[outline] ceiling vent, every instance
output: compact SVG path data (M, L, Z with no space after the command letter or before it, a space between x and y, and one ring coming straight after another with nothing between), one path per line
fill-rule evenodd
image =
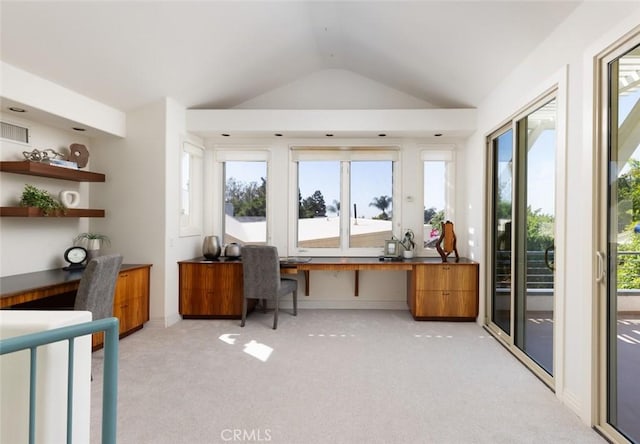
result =
M3 121L0 122L1 126L1 138L21 143L28 144L29 142L29 128L12 124Z

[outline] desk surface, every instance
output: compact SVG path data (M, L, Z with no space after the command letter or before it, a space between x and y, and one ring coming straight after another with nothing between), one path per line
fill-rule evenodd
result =
M44 291L61 287L76 288L82 276L82 271L67 271L60 269L54 269L35 272L13 275L0 278L0 307L6 307L5 301L15 296L36 291ZM121 271L131 270L151 266L148 264L122 264Z
M443 263L440 257L421 257L409 259L397 260L382 260L378 257L305 257L300 256L296 257L281 257L281 267L296 268L300 270L326 269L330 269L334 268L343 270L356 269L363 270L369 268L406 269L412 269L414 265L423 264L441 264ZM203 257L199 257L193 259L180 261L177 263L197 263L210 264L233 263L241 263L240 259L227 260L226 258L222 257L217 260L208 260ZM457 263L454 259L449 259L447 264L471 264L475 262L465 258L461 258Z

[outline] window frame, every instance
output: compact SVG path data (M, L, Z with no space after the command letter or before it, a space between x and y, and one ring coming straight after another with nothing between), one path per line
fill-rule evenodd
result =
M401 190L399 177L401 170L401 149L396 146L324 146L320 147L294 146L290 148L290 201L288 226L289 238L289 255L296 256L318 256L322 257L341 256L355 257L359 256L372 257L384 255L384 245L377 247L361 247L357 248L349 247L350 238L351 200L350 186L351 162L356 161L392 161L392 195L393 209L391 223L393 236L398 237L402 211L401 206ZM315 161L338 161L340 165L340 196L341 208L350 210L340 212L340 245L336 248L322 248L298 247L298 210L299 170L298 166L300 161Z
M212 157L213 169L213 176L219 179L213 181L211 188L213 195L209 201L213 202L212 208L213 218L214 234L219 235L220 239L224 239L225 229L225 213L224 209L225 203L225 162L266 162L266 235L265 244L271 244L271 237L273 216L272 212L271 197L271 154L269 150L265 148L247 148L241 149L236 146L233 147L214 148Z
M426 257L440 257L436 249L428 249L424 247L425 236L424 229L424 200L425 202L424 190L426 177L425 162L430 161L441 161L445 162L445 183L444 189L445 197L444 220L450 220L455 223L456 222L455 205L455 195L456 149L455 145L448 145L438 144L436 145L420 145L420 155L422 179L422 186L421 190L423 210L421 214L421 236L416 237L417 251L418 255Z
M184 140L181 145L179 166L179 204L178 211L179 237L197 236L202 234L203 226L204 162L204 147L200 146L195 143L188 140ZM189 157L188 188L186 191L187 196L185 200L183 186L185 175L184 166L183 164L185 155ZM188 198L189 214L187 215L183 214L184 203Z

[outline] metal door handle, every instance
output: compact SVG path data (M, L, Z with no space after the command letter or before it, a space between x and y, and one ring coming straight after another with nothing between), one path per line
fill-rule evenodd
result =
M598 251L596 253L597 263L596 282L599 283L603 282L603 281L605 277L605 253Z
M550 270L554 271L554 263L550 262L549 259L549 252L553 250L554 250L554 244L553 244L544 250L544 258L545 264Z

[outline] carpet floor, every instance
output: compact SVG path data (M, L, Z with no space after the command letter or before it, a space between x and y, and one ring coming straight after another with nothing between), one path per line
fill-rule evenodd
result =
M603 439L556 399L554 394L491 336L474 323L415 322L407 311L369 310L300 310L296 318L282 310L277 331L271 329L272 313L253 312L242 329L238 320L183 320L169 328L146 328L120 341L118 416L118 444L204 444L236 442L268 442L277 444L450 443L604 443ZM93 353L92 416L91 434L93 443L100 443L102 372L103 356L101 351Z

